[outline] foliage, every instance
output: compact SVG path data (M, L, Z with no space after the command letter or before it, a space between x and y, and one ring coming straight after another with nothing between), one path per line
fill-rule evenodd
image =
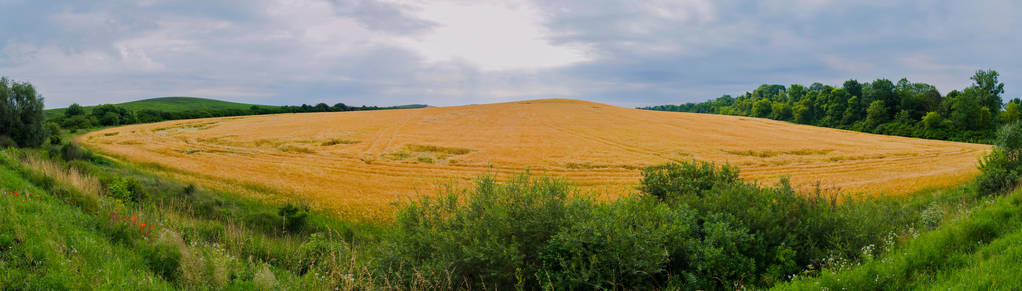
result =
M426 105L414 105L383 107L371 106L350 107L340 103L330 106L321 103L314 106L305 105L297 106L268 106L237 103L202 98L182 97L162 97L116 104L107 104L84 107L76 103L65 109L51 109L46 111L47 118L65 129L85 129L100 126L111 126L140 123L149 123L170 120L191 119L213 117L237 116L270 114L318 112L333 112L417 108L423 107Z
M49 134L44 126L45 120L43 113L43 97L39 95L31 84L27 83L12 82L6 78L0 77L0 137L7 137L19 146L26 147L40 147L48 138Z
M727 95L710 101L677 105L663 105L642 108L652 110L726 114L768 118L805 124L893 135L972 142L991 143L998 126L1019 120L1021 100L1004 105L1002 97L1004 84L998 81L999 74L992 70L979 70L971 78L975 83L961 91L951 91L944 97L930 84L911 82L904 78L895 83L885 79L878 79L872 82L862 83L855 80L848 80L839 88L815 83L807 89L800 85L792 85L787 88L781 85L763 85L753 91L737 97Z
M1014 187L1018 180L1022 175L1019 171L1022 169L1022 135L1022 122L1012 122L1000 128L994 141L996 148L981 159L978 167L982 173L976 179L976 183L982 193L997 193Z
M497 183L491 178L482 178L470 192L449 191L435 200L426 198L403 205L397 218L398 230L384 265L415 266L401 275L407 280L420 276L439 280L447 276L467 279L469 286L485 283L500 286L548 287L558 289L627 288L659 288L668 285L685 289L715 289L738 285L770 286L811 265L820 266L830 257L858 260L863 246L879 243L885 235L918 222L919 216L907 214L898 202L887 200L850 201L841 204L821 193L806 196L795 192L784 180L779 187L764 187L739 180L737 169L696 161L647 167L641 189L646 194L602 203L579 197L560 181L519 176L505 183Z
M724 165L719 168L711 162L699 161L693 161L682 163L671 163L644 168L640 190L661 200L678 199L670 196L674 195L687 196L694 195L698 196L716 186L725 186L739 182L737 169L728 165Z
M139 202L146 198L146 194L140 183L137 179L133 178L117 177L109 180L104 183L107 188L107 194L116 199L123 202Z
M278 214L283 220L283 230L289 233L297 233L304 231L307 223L308 213L309 210L307 206L300 207L292 204L286 204L279 209Z

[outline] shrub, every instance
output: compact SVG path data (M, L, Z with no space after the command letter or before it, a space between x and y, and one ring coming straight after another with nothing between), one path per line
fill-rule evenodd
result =
M69 143L60 148L61 157L66 161L81 160L91 160L93 157L91 151L82 148L73 143Z
M459 192L451 189L436 199L424 198L404 205L398 212L395 244L389 254L390 258L383 266L415 266L415 270L409 270L403 274L408 281L418 275L441 280L448 274L474 282L484 282L498 286L513 286L520 283L532 289L538 287L537 277L542 275L543 264L539 259L545 243L562 228L569 208L568 200L569 188L566 183L550 179L531 179L524 174L506 183L498 183L491 177L480 178L471 192Z
M672 163L644 168L640 191L658 198L663 201L671 200L678 197L670 197L675 195L680 196L686 196L690 195L701 196L702 192L718 186L734 184L738 182L739 170L726 164L718 168L714 163L699 161L689 161L691 162Z
M17 143L11 138L8 136L4 135L0 135L0 148L17 147Z
M146 260L146 263L152 271L169 281L173 281L177 279L179 271L182 255L177 246L165 243L158 243L145 249L143 254Z
M182 190L182 194L186 196L190 196L194 194L197 190L197 187L193 184L187 184Z
M698 241L695 237L697 228L695 212L685 208L673 209L650 198L625 198L614 203L599 204L586 201L575 204L565 219L571 223L552 237L543 249L542 261L545 269L542 278L560 288L571 289L584 289L601 288L608 289L645 287L652 289L669 277L669 265L688 265L690 248L697 248Z
M140 183L137 179L129 177L128 178L122 177L110 179L105 183L107 188L107 194L114 198L124 202L139 202L145 199L147 196Z
M1019 167L1022 166L1022 158L1019 157L1022 152L1022 123L1018 122L1014 122L1001 127L998 131L995 140L995 149L980 159L979 168L982 173L977 178L975 183L979 189L981 195L987 195L997 193L1014 187L1022 173L1019 173Z
M305 230L309 210L307 206L300 207L289 203L279 209L278 214L283 220L283 231L290 233L299 233Z

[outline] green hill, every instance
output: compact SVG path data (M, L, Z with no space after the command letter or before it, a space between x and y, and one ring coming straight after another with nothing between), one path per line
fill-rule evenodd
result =
M191 97L161 97L114 104L134 111L143 110L156 110L168 112L198 111L211 110L240 109L249 109L255 104L238 103L212 99ZM63 114L66 108L55 108L44 111L47 118L58 116ZM84 106L87 113L95 106ZM262 107L277 107L279 106L261 105L254 105Z

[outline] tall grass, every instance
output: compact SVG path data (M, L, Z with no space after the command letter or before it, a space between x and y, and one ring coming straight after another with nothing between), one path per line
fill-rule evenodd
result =
M76 189L87 195L98 196L104 192L104 188L100 182L95 176L81 172L77 167L64 166L47 159L41 158L35 155L25 155L18 160L26 166L40 172L46 176L51 177ZM11 158L9 152L3 151L0 155L5 155L7 159Z

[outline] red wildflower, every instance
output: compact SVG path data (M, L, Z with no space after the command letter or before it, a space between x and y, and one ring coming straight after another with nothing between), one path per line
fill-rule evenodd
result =
M134 216L130 217L130 219L131 221L135 221L137 217L135 216Z

